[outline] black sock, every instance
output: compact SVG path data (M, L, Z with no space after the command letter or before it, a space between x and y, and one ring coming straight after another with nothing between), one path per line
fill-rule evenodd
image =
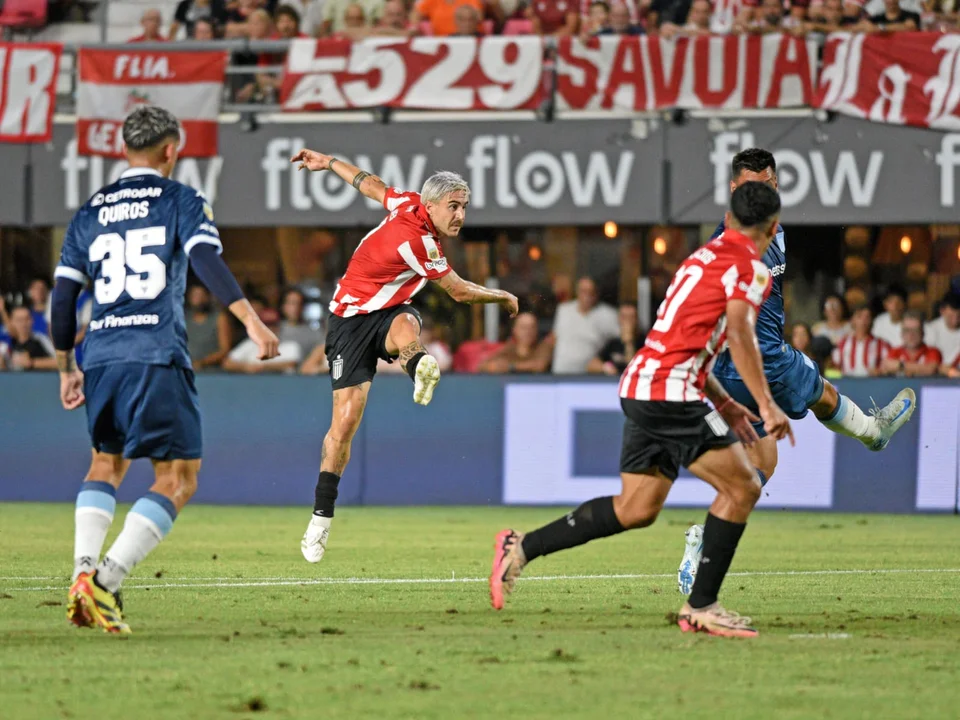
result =
M688 603L694 610L716 603L721 586L730 566L746 524L728 522L709 513L704 526L703 541L703 551L696 577Z
M340 476L331 472L320 471L315 491L315 497L314 514L321 517L333 518L334 514L334 508L335 502L338 496L338 484L340 480Z
M615 515L612 497L608 496L587 501L572 512L536 530L526 534L522 542L522 548L528 562L540 556L584 544L592 540L617 534L625 530Z
M414 382L416 381L416 369L418 364L422 357L426 356L427 352L419 352L412 357L407 363L405 369L407 373Z

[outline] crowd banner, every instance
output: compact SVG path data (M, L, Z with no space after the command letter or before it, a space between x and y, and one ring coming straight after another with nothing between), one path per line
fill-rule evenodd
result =
M497 36L480 38L463 37L373 38L362 41L299 39L291 42L282 83L281 101L285 111L311 111L384 107L441 110L503 110L536 109L543 99L543 39L535 36Z
M815 95L817 47L813 39L780 34L686 37L668 39L658 36L601 36L584 40L568 37L559 40L557 48L557 100L559 109L647 111L672 108L693 109L770 109L809 106Z
M102 50L83 48L78 53L79 76L76 129L79 154L122 158L122 124L128 114L140 105L156 105L171 111L181 122L181 155L185 157L212 157L218 154L218 122L228 54L221 52L162 52L135 50Z
M56 101L56 88L62 45L53 43L0 43L0 142L13 143L25 143L48 142L52 135L52 123Z
M825 49L816 104L820 108L871 121L952 131L960 130L960 116L957 111L960 100L960 34L918 33L866 34L837 33L828 38Z

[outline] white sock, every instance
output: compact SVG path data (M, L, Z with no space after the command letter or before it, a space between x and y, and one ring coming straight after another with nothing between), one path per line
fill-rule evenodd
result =
M156 493L149 493L146 497L139 499L126 517L123 529L97 569L97 582L103 587L111 592L115 592L132 569L148 555L163 539L171 529L177 512L170 500Z
M103 545L114 517L116 503L114 487L108 483L96 481L85 481L81 486L76 502L75 519L75 539L73 581L82 572L89 573L95 570L100 557Z
M313 514L311 521L311 526L323 528L329 530L333 518L328 517L324 517Z
M820 421L823 425L834 432L860 440L864 444L868 446L879 437L879 429L875 418L867 415L851 400L839 393L837 407L832 417Z

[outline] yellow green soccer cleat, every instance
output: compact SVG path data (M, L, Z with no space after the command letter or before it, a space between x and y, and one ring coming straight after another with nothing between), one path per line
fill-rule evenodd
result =
M98 626L108 633L121 634L131 634L131 629L123 620L119 595L108 591L96 583L96 573L80 573L70 589L68 599L68 619L79 627L89 627Z

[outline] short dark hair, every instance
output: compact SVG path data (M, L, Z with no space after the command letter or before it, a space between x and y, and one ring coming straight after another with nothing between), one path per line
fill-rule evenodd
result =
M891 285L882 296L882 299L885 300L893 295L901 298L905 303L907 300L907 294L904 288L898 285Z
M772 153L762 148L749 148L738 152L734 157L731 164L732 175L735 179L745 170L757 173L760 173L769 167L776 174L776 162Z
M155 106L142 106L137 108L127 116L123 124L122 131L123 140L129 149L136 151L152 148L167 140L175 139L179 142L180 134L180 123L172 113L162 108Z
M781 204L779 194L765 183L752 181L740 185L732 194L730 209L742 227L749 228L760 226L778 214L781 208Z
M851 317L862 311L869 311L872 317L874 314L873 310L869 304L863 303L865 304L860 304L853 307L851 313Z
M276 21L283 15L290 17L296 24L299 29L301 21L301 17L298 11L290 5L282 5L276 10L275 17Z
M10 308L10 316L12 317L13 313L20 310L24 310L32 315L32 309L27 304L19 303Z
M610 8L610 4L605 0L593 0L590 4L590 9L594 6L598 5L602 6L605 10L609 12Z
M960 293L949 291L943 298L941 302L941 306L948 306L953 309L960 310Z

